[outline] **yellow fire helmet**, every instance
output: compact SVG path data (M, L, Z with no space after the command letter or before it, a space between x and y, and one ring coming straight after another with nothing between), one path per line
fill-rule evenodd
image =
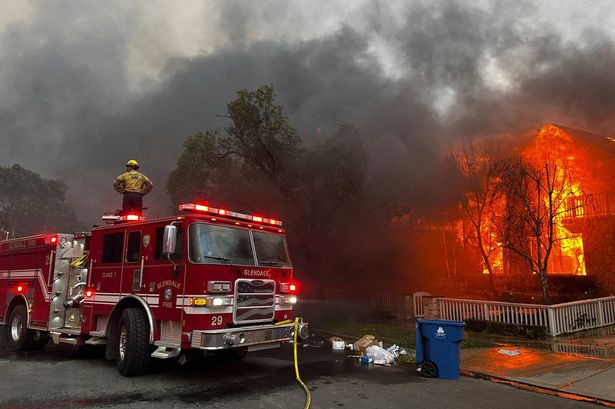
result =
M131 166L138 169L139 165L137 161L133 159L130 159L126 164L126 166Z

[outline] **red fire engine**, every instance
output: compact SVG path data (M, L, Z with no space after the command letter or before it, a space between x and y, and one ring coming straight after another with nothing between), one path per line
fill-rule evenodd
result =
M21 349L43 346L51 338L55 343L84 344L106 344L106 359L116 359L119 372L126 376L144 373L151 358L174 358L187 349L209 351L232 350L241 355L248 351L279 347L284 342L290 341L293 333L292 310L298 288L288 253L281 221L254 215L248 215L200 204L179 205L180 215L149 220L134 215L102 217L113 224L94 228L90 233L37 235L0 242L0 324L5 324L10 344ZM300 322L297 335L307 339L307 324Z

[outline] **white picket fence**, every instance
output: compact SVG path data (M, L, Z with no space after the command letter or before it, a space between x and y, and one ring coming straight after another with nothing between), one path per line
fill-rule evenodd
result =
M413 300L415 317L419 318L427 315L436 316L432 318L447 320L462 321L474 319L499 322L511 324L539 326L546 327L550 336L555 336L615 324L615 296L553 305L545 305L527 304L461 299L431 296L429 293L414 293Z

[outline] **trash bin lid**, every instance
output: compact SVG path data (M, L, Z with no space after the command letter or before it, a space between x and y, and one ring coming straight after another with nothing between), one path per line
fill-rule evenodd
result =
M465 323L460 321L438 320L433 320L417 319L417 323L422 324L430 324L435 325L446 326L461 327L465 325Z

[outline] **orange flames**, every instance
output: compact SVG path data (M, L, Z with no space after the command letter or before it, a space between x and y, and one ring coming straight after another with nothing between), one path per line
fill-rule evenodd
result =
M558 171L556 177L561 183L561 191L556 191L555 195L564 193L569 196L569 200L560 203L560 207L557 211L554 219L556 240L552 254L550 258L548 272L553 273L587 275L584 257L583 239L581 233L574 233L565 227L566 220L569 216L571 207L575 209L578 218L584 209L582 202L583 191L582 184L583 166L582 161L583 157L582 153L574 143L571 135L559 127L552 125L545 125L539 130L535 143L524 151L523 155L527 157L534 155L543 158L547 152L556 154L555 160Z
M570 273L578 275L587 275L585 266L582 233L574 234L564 226L566 214L563 210L555 218L555 234L558 240L555 244L554 251L549 263L549 272L554 273ZM575 184L570 187L575 197L581 197L581 190L579 185ZM578 204L579 209L583 209L582 205Z
M552 274L565 274L586 275L583 240L581 233L574 233L565 226L571 213L566 207L573 205L574 211L574 217L583 217L585 209L583 205L584 183L583 172L568 172L574 168L582 167L582 160L586 158L575 146L570 135L562 129L553 125L546 125L541 129L531 144L522 150L521 155L528 160L544 157L547 151L551 154L557 154L555 160L559 174L556 176L560 190L553 195L564 194L568 195L568 200L560 202L560 208L556 210L555 223L555 236L556 240L548 263L548 272ZM494 274L505 273L504 252L495 229L488 219L483 225L481 231L481 237L487 251ZM493 205L497 209L491 209L491 214L497 217L503 214L507 199L503 197ZM482 273L489 274L488 268L483 264ZM545 197L545 204L549 200Z

